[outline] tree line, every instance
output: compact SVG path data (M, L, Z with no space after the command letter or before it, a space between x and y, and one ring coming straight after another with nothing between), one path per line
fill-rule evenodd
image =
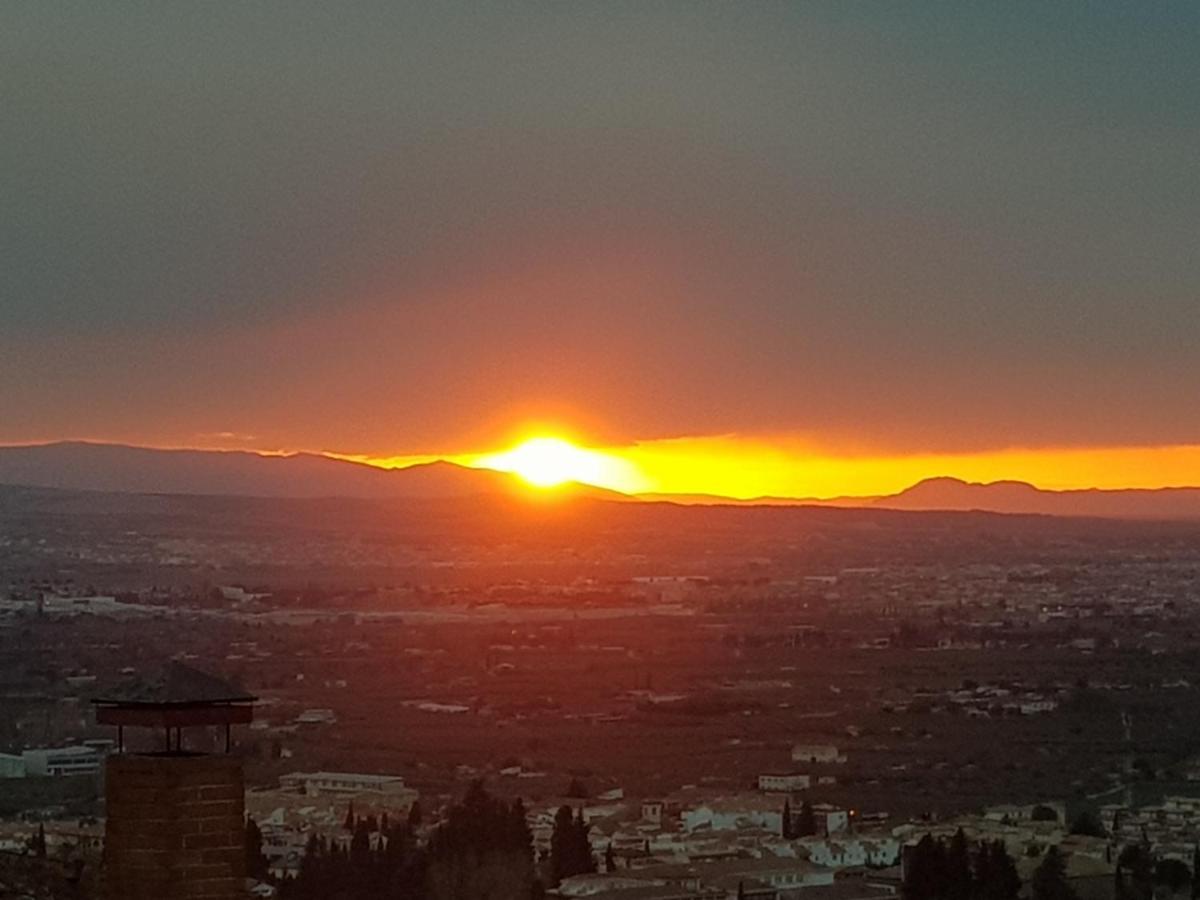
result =
M905 900L1015 900L1022 885L1014 863L1001 841L980 842L972 849L961 827L948 842L927 834L914 846L906 850L903 889Z
M356 817L351 807L344 826L351 834L350 842L332 841L314 835L309 838L297 875L277 882L280 900L357 900L362 897L397 900L540 900L546 890L568 877L598 870L582 814L565 805L557 811L548 855L538 861L522 800L507 802L492 796L478 780L421 843L418 839L419 815L403 822L392 823L385 817ZM266 880L266 860L262 853L262 836L254 822L247 823L247 868L250 875ZM613 865L610 852L605 859L606 867Z

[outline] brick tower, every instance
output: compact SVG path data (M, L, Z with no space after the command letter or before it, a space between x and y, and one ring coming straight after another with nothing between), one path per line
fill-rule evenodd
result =
M155 677L130 683L94 700L98 723L118 727L118 753L107 760L105 789L107 813L103 869L104 894L110 900L161 900L165 898L225 900L245 897L244 784L241 760L229 754L231 725L251 722L254 698L228 682L174 662ZM225 755L204 754L184 748L184 729L223 727ZM126 727L161 731L162 744L153 751L125 752Z

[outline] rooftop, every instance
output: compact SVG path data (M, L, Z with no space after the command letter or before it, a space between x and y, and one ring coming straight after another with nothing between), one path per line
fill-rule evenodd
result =
M316 772L296 772L281 776L281 780L288 780L295 779L329 781L333 782L340 781L352 781L366 783L374 783L383 784L388 783L403 782L403 776L374 774L335 772L320 771Z
M132 678L92 700L94 704L128 707L141 706L163 707L170 706L196 706L254 702L257 698L229 681L172 660L158 671L151 674Z

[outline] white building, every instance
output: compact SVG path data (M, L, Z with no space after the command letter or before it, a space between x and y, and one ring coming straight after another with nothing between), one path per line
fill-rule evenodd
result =
M297 773L279 776L280 787L285 790L293 790L311 797L330 795L348 797L363 793L377 793L399 798L410 796L416 800L417 793L406 786L403 777L394 775L325 772Z
M888 867L894 865L899 860L900 842L888 834L870 836L810 837L801 839L798 843L805 848L811 861L816 864L836 869L861 866Z
M90 746L71 746L62 748L47 748L22 751L22 758L25 764L26 774L32 776L92 775L98 772L104 756L98 748Z
M663 819L664 806L663 801L654 799L647 799L642 802L641 807L641 817L643 821L657 825L661 824Z
M27 769L25 759L20 755L6 754L0 753L0 778L21 778L25 777Z
M295 719L296 724L335 724L337 720L336 715L331 709L325 708L304 709Z
M1047 810L1052 811L1055 817L1053 821L1060 823L1066 823L1066 815L1065 804L1061 801L1045 801L1040 803L1023 805L1011 804L1001 804L989 807L984 810L984 818L992 821L1003 822L1021 823L1034 821L1039 815L1045 815Z
M713 798L683 810L681 817L683 828L689 832L701 828L707 828L714 831L757 828L777 834L782 832L782 804L777 806L773 800L756 795Z
M817 744L795 744L792 749L791 756L793 762L800 762L824 764L833 764L844 763L846 759L845 755L840 755L837 747L833 745Z
M787 774L763 774L758 777L758 789L765 792L794 792L808 789L811 785L811 775L796 773L789 773Z

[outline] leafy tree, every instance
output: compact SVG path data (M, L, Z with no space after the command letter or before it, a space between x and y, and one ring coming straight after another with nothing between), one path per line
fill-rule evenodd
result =
M569 806L564 805L556 812L553 832L551 836L550 861L551 884L558 885L564 878L595 871L595 865L588 837L588 827L583 819L582 810L576 816Z
M565 795L567 798L576 799L586 799L590 796L586 787L579 778L573 777L569 783Z
M421 826L422 822L422 810L419 801L415 800L409 808L407 820L409 828L415 830Z
M1153 860L1148 846L1144 844L1132 844L1124 847L1118 857L1114 875L1116 882L1116 896L1122 900L1150 900L1153 894Z
M332 847L315 835L311 836L301 861L298 877L281 882L278 886L280 900L359 900L365 896L376 900L425 900L425 859L406 826L393 827L372 847L367 820L359 819L348 852L336 844Z
M529 900L534 888L532 843L523 805L518 802L508 805L490 796L479 781L469 787L463 801L449 810L447 818L431 833L427 847L427 900Z
M1187 865L1176 859L1162 859L1157 862L1154 869L1153 878L1154 884L1166 886L1173 894L1181 891L1191 880L1191 873Z
M1200 900L1200 846L1196 846L1193 851L1191 874L1192 881L1191 890L1191 896L1192 900Z
M1070 826L1070 834L1098 837L1106 837L1107 835L1102 823L1097 815L1088 809L1078 815Z
M1037 804L1031 811L1031 821L1038 821L1057 822L1059 818L1058 814L1054 808L1043 804Z
M1052 846L1047 851L1042 861L1034 872L1031 883L1033 900L1077 900L1076 895L1067 882L1065 861L1058 848Z

